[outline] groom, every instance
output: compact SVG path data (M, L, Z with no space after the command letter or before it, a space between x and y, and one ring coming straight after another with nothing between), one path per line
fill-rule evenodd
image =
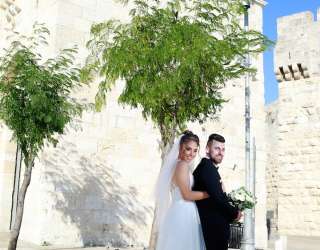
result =
M206 246L206 250L228 250L228 242L230 234L230 228L229 223L235 220L239 220L241 217L241 212L236 208L229 204L226 194L223 189L220 175L219 174L217 165L221 163L223 159L225 150L225 141L224 137L218 134L211 134L208 139L206 150L208 158L203 158L193 173L194 177L194 185L193 190L198 191L206 191L210 197L206 199L197 201L196 202L201 222L205 242Z

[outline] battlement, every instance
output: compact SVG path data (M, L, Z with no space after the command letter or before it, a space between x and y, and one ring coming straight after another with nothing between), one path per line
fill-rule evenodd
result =
M299 13L293 15L282 17L277 20L277 26L278 38L274 53L274 68L277 79L279 82L297 80L316 76L320 76L320 8L318 11L316 21L312 12L308 11Z

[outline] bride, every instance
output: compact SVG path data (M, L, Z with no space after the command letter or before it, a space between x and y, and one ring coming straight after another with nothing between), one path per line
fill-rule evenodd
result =
M199 140L198 136L189 131L185 131L177 140L164 160L164 163L159 175L156 187L156 214L155 223L158 233L158 237L156 245L156 250L205 250L205 246L201 229L200 221L196 205L194 201L209 198L207 192L192 191L193 180L192 169L193 161L199 149Z

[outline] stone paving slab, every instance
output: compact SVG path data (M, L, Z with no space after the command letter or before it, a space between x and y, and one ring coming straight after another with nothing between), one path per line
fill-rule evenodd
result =
M74 248L59 246L61 247L53 246L40 246L30 243L19 240L17 249L20 250L143 250L143 248L128 248L102 247L75 247ZM9 234L7 233L1 233L0 231L0 250L7 250Z
M293 236L288 236L287 241L288 246L286 250L320 250L320 237L315 237ZM145 250L142 248L130 248L98 247L74 248L70 248L51 246L38 246L27 242L19 241L17 250ZM8 233L0 233L0 250L6 250L7 248L8 237ZM279 237L273 237L269 242L267 250L274 250L274 242ZM231 250L233 249L228 249Z
M287 236L287 250L320 250L320 237L315 237L295 236ZM274 250L275 241L278 237L268 242L270 243L268 245L268 250Z

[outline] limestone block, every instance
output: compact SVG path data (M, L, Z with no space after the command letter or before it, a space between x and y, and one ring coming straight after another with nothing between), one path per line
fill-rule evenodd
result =
M279 128L277 132L280 134L284 134L289 132L290 130L288 126L285 125L289 124L289 125L293 123L287 123L285 124L279 123Z
M304 78L309 78L310 76L309 70L308 70L307 66L304 66L302 67Z
M297 65L292 65L293 75L294 80L298 80L302 77L301 76L299 69Z
M128 7L124 7L123 5L114 3L115 2L100 0L98 0L96 7L96 16L95 20L99 22L99 21L103 21L107 19L108 18L114 18L119 19L123 21L128 21L129 19L129 14L128 16L129 10L128 12ZM106 13L106 9L107 11L107 16Z
M308 148L301 150L301 153L305 155L311 155L315 153L314 149L311 147L309 148Z
M85 8L90 8L94 9L97 5L98 0L80 0L82 1L76 0L69 0L65 1L67 2L74 5L79 6L82 8L87 9Z
M281 187L280 189L279 187L279 195L286 197L293 196L295 195L295 190L293 190L289 188L285 188ZM287 200L288 202L290 201L288 200Z
M14 174L15 161L11 161L5 160L4 162L3 160L2 167L0 169L0 173L9 174Z
M74 3L71 1L59 1L58 4L59 7L58 12L61 13L61 16L69 16L78 17L82 17L83 13L83 6L80 6L79 3ZM83 0L81 1L76 1L79 2L83 2Z
M320 162L320 158L317 156L311 156L313 157L309 157L308 162L311 167L310 171L311 169L312 171L315 167L315 165L316 165Z
M60 26L57 26L56 33L57 38L56 41L56 48L59 49L65 48L72 47L77 44L77 45L82 46L85 44L84 35L84 33L83 32L73 28L71 30L70 27L62 25L58 25Z
M290 71L287 67L285 68L284 68L283 72L284 70L284 79L287 81L291 81L292 80L292 76Z
M83 19L91 22L91 23L95 21L96 21L96 12L97 14L96 5L95 8L85 8L83 12L83 16L82 14Z
M6 173L0 172L0 176L1 184L2 191L7 192L11 194L12 193L13 183L13 176L12 172L10 173ZM10 194L9 196L2 196L1 199L11 199L11 198Z
M279 68L275 71L276 79L279 83L280 82L284 81L284 77L281 72Z

